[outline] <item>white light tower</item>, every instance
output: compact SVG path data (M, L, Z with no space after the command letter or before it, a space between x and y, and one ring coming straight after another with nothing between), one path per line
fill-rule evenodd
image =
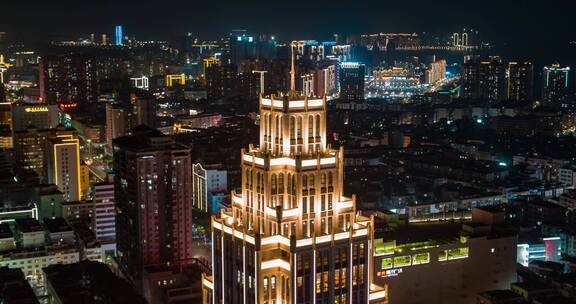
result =
M252 71L252 73L256 73L260 74L260 94L263 95L264 95L265 80L265 76L264 74L268 72L264 70L254 70L256 71Z

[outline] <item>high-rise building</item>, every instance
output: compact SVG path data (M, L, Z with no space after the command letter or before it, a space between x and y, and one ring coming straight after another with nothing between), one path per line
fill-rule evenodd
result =
M48 182L56 185L63 194L64 200L70 202L79 201L83 196L81 184L80 151L79 140L75 134L69 135L61 135L47 140L45 166L46 164L47 176Z
M120 46L123 45L123 29L121 25L117 25L116 27L115 25L115 44L116 46Z
M136 284L140 284L144 267L152 265L181 266L191 262L193 237L191 228L192 224L192 170L190 150L188 147L175 143L174 140L158 131L145 126L138 126L132 130L132 135L114 139L114 161L113 166L115 174L114 182L117 213L116 218L116 235L118 259L122 271Z
M427 84L434 84L446 78L446 61L443 59L439 60L434 60L425 71L425 79L424 83Z
M76 138L76 133L74 129L70 129L61 126L53 129L42 129L30 128L23 131L17 131L13 133L13 139L16 163L23 169L34 171L38 176L40 181L47 181L47 156L49 152L47 142L48 140L60 137L65 137Z
M346 100L363 100L364 98L365 85L364 81L365 71L365 65L363 64L352 62L343 62L340 67L339 81L340 87L340 98Z
M156 112L156 105L154 96L150 94L143 93L131 94L131 101L133 105L135 120L136 118L136 125L146 125L152 128L156 127L155 126Z
M40 82L40 90L41 100L47 103L56 104L60 104L61 108L68 109L73 109L77 106L86 103L96 102L97 98L97 90L96 63L94 58L88 55L70 54L65 55L49 56L42 57L39 64Z
M113 179L104 182L95 184L94 187L94 197L93 195L94 211L95 217L93 221L95 234L98 241L114 241L116 237L115 228L115 205L114 186Z
M478 57L467 58L467 60L462 64L461 93L462 97L468 99L486 99L492 101L504 100L507 96L506 91L506 68L500 57L494 56L487 61L483 61Z
M256 58L256 42L253 36L252 37L247 31L243 30L235 30L230 33L229 40L230 63L236 66L238 69L242 60L249 58Z
M11 108L12 126L11 125L13 131L23 131L30 127L33 127L39 129L45 129L56 128L60 122L61 114L60 110L57 105L53 105L40 103L23 103L19 104L12 104Z
M212 202L213 194L227 192L227 171L222 169L217 166L203 166L199 163L192 166L192 170L193 180L192 184L193 188L193 203L194 207L205 212L213 212L217 209Z
M322 65L314 69L313 73L314 77L313 83L315 95L320 96L324 95L331 96L336 94L337 90L336 81L337 77L336 72L336 64L327 63L329 64Z
M533 64L530 62L508 62L508 99L510 100L525 101L533 100L534 81L533 68Z
M106 126L105 130L106 142L107 147L111 152L112 148L112 140L116 138L121 136L128 135L132 127L134 127L134 119L131 105L123 104L106 104Z
M102 251L107 255L115 255L116 249L116 212L113 174L109 174L106 181L99 183L93 185L93 196L92 200L93 206L93 216L92 220L94 233L97 241L101 244Z
M326 98L305 96L295 91L295 75L293 58L291 90L288 94L260 97L260 147L251 146L246 150L242 150L242 189L231 193L231 208L220 211L220 216L212 216L212 276L203 276L203 303L387 303L386 288L373 284L372 264L373 248L373 220L356 213L355 199L343 195L343 149L332 149L326 142Z
M215 65L206 66L206 80L207 94L209 99L218 99L228 97L235 95L237 91L238 79L237 67L235 65L227 64Z
M548 103L552 103L565 102L568 96L569 88L569 79L570 67L562 67L558 64L554 64L550 66L546 66L543 68L542 89L542 101Z

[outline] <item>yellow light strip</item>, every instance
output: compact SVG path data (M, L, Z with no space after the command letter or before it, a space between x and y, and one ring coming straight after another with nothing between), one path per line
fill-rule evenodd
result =
M282 244L285 245L289 247L290 245L290 240L287 238L280 235L277 235L269 237L263 238L262 237L261 244L262 245L278 244Z
M270 166L295 166L296 164L296 163L295 159L287 157L282 157L284 158L278 158L270 159Z
M213 290L213 282L210 281L206 279L203 279L203 284L205 287L210 289Z
M275 259L273 260L267 261L263 261L261 264L261 268L262 270L266 269L275 268L281 268L285 270L290 271L291 270L290 265L290 263L281 259Z
M336 163L336 159L333 157L331 158L324 158L320 159L320 165L336 164L334 163Z
M369 297L369 301L375 300L382 299L386 297L386 292L385 290L381 290L381 291L374 292L370 292Z

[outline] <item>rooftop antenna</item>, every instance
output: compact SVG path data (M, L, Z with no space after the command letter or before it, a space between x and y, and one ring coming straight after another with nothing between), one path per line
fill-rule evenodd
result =
M260 77L260 93L263 97L264 93L264 89L265 83L264 78L264 74L268 72L264 70L255 70L251 72L254 73L252 74L258 73Z
M290 70L291 78L291 83L290 90L291 92L295 92L296 88L296 70L295 72L296 66L296 58L294 44L293 42L291 45L291 72Z

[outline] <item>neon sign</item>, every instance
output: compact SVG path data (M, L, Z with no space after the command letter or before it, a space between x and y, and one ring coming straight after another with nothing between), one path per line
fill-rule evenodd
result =
M42 106L38 106L40 107L35 107L25 108L25 112L33 113L36 112L47 112L49 111L48 107Z

